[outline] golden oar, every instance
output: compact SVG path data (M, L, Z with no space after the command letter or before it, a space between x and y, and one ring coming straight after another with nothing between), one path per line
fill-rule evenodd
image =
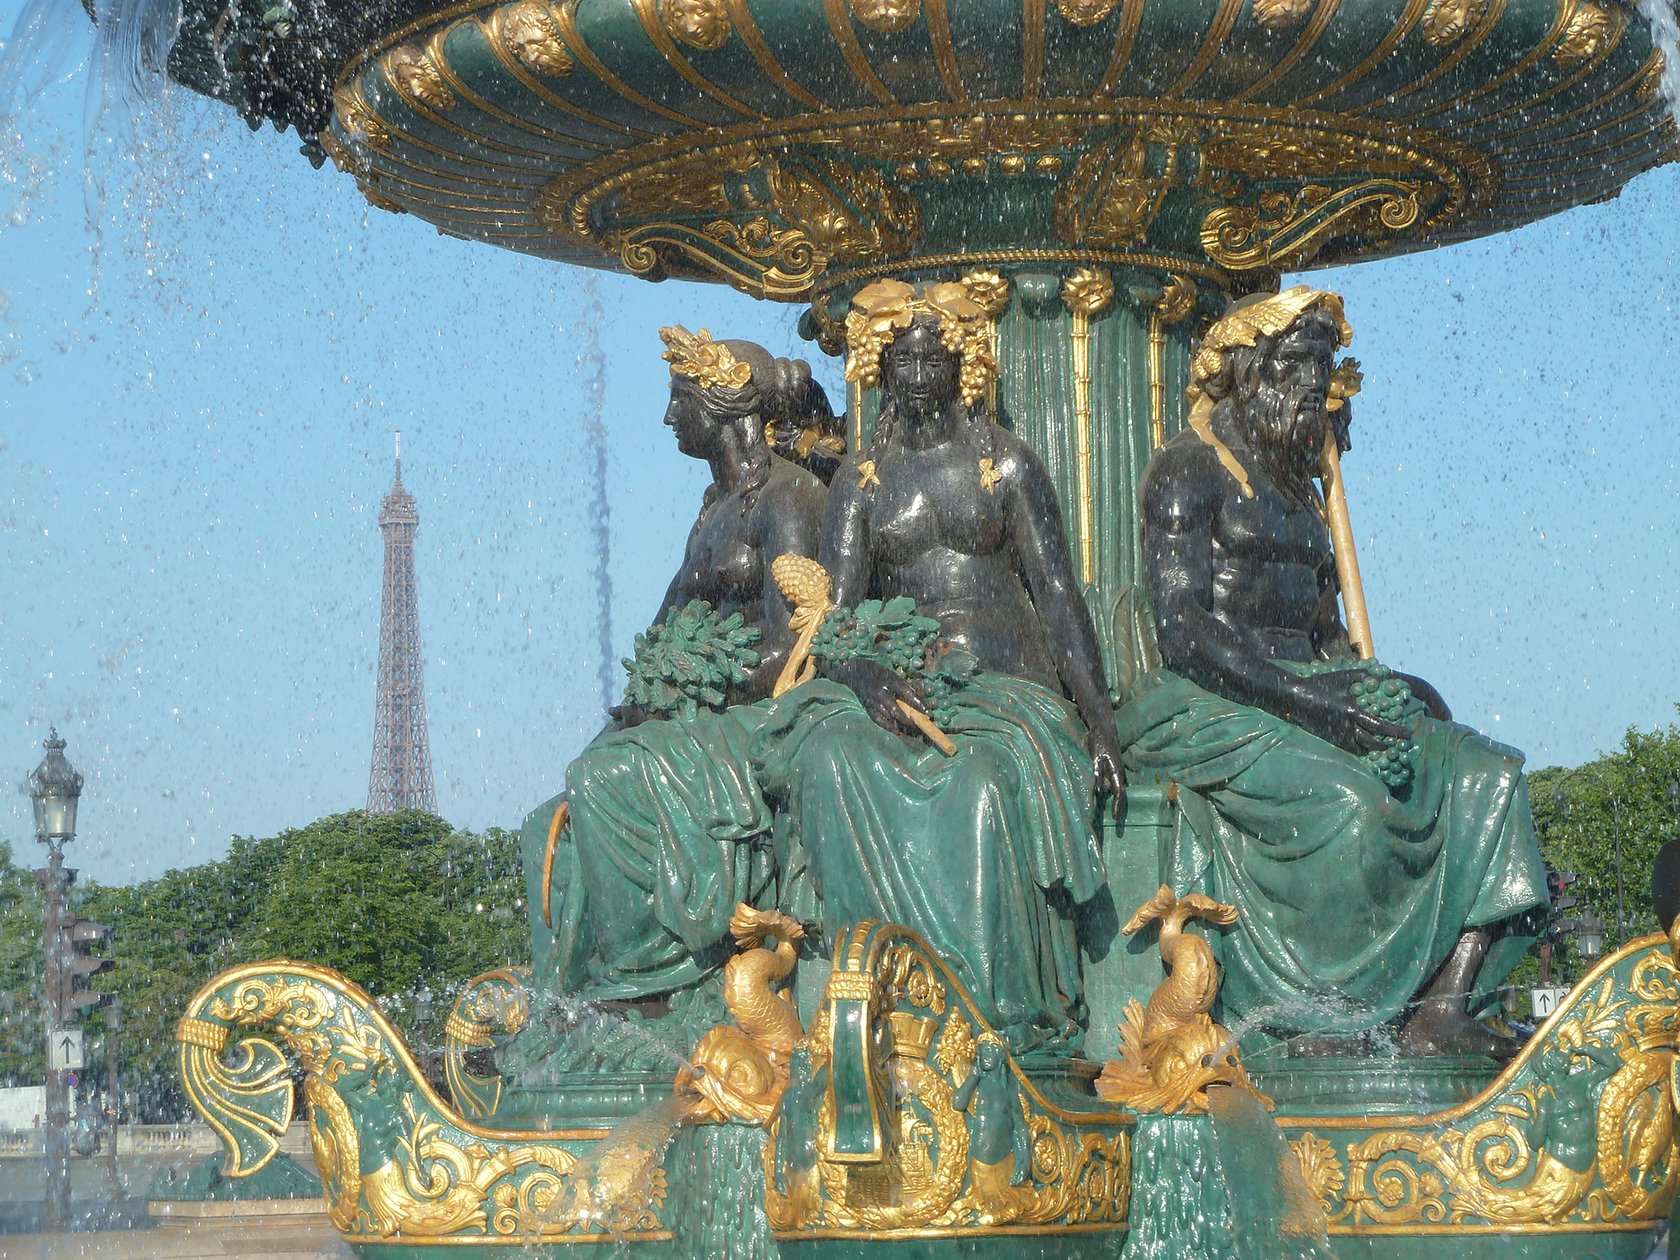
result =
M1334 416L1361 387L1362 379L1357 360L1345 359L1334 371L1329 393L1328 410L1330 414L1321 451L1320 470L1325 496L1326 522L1330 531L1350 644L1358 659L1372 659L1374 652L1367 608L1340 465L1340 450Z

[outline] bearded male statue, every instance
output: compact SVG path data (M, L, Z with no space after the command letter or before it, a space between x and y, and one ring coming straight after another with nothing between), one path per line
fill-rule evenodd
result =
M1236 307L1209 330L1193 360L1190 427L1156 452L1142 484L1144 559L1163 668L1145 677L1118 720L1129 780L1176 784L1177 814L1164 855L1163 877L1181 893L1198 886L1239 910L1239 922L1221 941L1226 1022L1248 1020L1280 1036L1316 1034L1318 1042L1398 1021L1401 1054L1512 1054L1518 1046L1473 1018L1472 1008L1503 979L1533 939L1537 909L1548 902L1518 753L1453 722L1438 694L1423 681L1356 658L1339 613L1335 558L1316 477L1325 441L1345 441L1346 403L1332 387L1335 354L1351 337L1339 296L1302 287Z

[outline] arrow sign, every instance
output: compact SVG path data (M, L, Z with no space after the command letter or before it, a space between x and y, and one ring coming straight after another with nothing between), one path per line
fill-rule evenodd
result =
M82 1030L55 1029L49 1033L48 1042L49 1069L53 1071L74 1071L84 1068L84 1034Z

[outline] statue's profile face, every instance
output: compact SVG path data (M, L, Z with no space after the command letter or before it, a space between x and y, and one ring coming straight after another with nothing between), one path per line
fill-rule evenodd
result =
M663 422L673 431L679 449L683 454L696 458L704 458L710 453L715 426L702 405L698 390L685 380L673 378L671 385L671 397Z
M936 322L919 317L892 341L882 354L882 389L898 403L901 414L924 415L956 394L960 365L957 357L943 343Z
M1278 340L1269 356L1261 363L1260 392L1253 415L1257 433L1267 444L1283 447L1315 457L1325 435L1328 395L1337 343L1329 323L1310 316L1298 322Z

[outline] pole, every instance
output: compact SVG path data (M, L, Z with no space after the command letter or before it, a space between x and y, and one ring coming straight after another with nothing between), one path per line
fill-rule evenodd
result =
M45 1223L47 1232L65 1232L70 1214L70 1185L68 1111L68 1090L63 1070L52 1067L52 1038L67 1024L63 990L68 960L65 956L65 882L61 845L49 841L48 864L44 872L46 991L45 1014L48 1067L45 1084L45 1126L46 1184Z
M121 1117L121 1101L118 1066L118 1038L121 1028L121 1000L113 999L107 1011L105 1027L107 1077L106 1104L109 1117L109 1129L110 1145L108 1154L109 1174L113 1196L120 1196L122 1191L117 1160L117 1148Z
M1356 657L1363 660L1374 656L1370 625L1342 475L1335 425L1332 420L1327 426L1326 438L1320 456L1320 475L1324 487L1327 524L1331 534L1338 582L1340 586L1350 644Z
M1612 793L1611 802L1613 825L1613 843L1616 866L1617 907L1616 931L1618 948L1625 944L1625 895L1622 847L1619 822L1619 808L1616 796Z

